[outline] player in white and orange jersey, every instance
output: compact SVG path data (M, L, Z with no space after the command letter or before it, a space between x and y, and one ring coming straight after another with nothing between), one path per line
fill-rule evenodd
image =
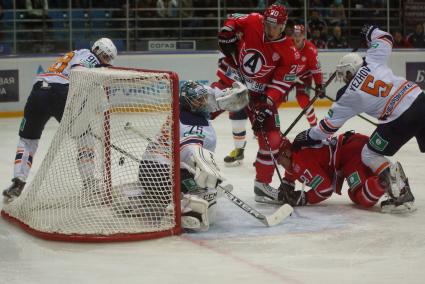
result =
M348 119L360 113L364 112L378 119L380 124L372 134L367 145L362 148L362 160L379 178L390 197L387 205L397 207L403 204L408 207L413 203L414 198L407 184L407 180L399 163L393 164L386 156L393 156L411 137L416 137L421 152L425 152L425 127L423 123L425 119L425 96L418 85L394 74L387 64L388 59L391 53L393 40L391 35L375 26L365 26L362 31L362 36L369 46L364 60L360 55L353 53L343 56L337 66L337 74L347 84L337 92L337 100L329 111L327 115L317 126L298 134L294 141L295 147L311 145L334 134Z
M20 195L23 189L31 167L34 156L38 147L38 143L45 125L50 118L53 117L60 122L63 114L67 98L70 72L74 67L81 66L89 68L106 66L111 65L113 60L117 55L117 49L111 40L106 38L102 38L95 42L91 49L82 49L72 51L57 59L55 63L50 66L47 72L37 75L31 92L25 105L24 114L19 130L19 141L17 147L17 151L14 163L14 169L12 185L2 192L7 202ZM93 152L88 145L79 145L79 153L78 159L81 163L82 171L90 171L91 163L83 163L92 159ZM80 140L81 142L89 140Z

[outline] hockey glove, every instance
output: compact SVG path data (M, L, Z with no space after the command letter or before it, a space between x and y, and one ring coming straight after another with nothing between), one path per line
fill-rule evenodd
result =
M294 150L298 150L302 148L303 147L307 147L315 145L321 143L321 141L312 139L309 135L310 129L303 131L298 134L297 135L294 140L292 145Z
M235 31L230 27L224 26L220 31L218 34L218 44L219 48L223 54L229 57L233 57L234 53L235 55L237 51L237 46L238 40L239 40Z
M371 36L373 31L378 28L377 26L368 24L364 24L362 28L360 33L360 37L361 41L365 42L368 46L372 39L371 38Z
M294 185L295 184L291 183L286 184L284 179L284 181L279 188L280 192L279 191L279 196L282 198L283 202L292 206L303 206L307 204L307 202L304 191L295 191Z
M272 106L268 105L269 104L265 104L261 106L261 110L257 111L254 119L252 128L254 132L260 131L263 129L265 121L270 117L274 114L273 113Z
M202 188L210 188L214 189L220 183L224 180L224 177L221 175L220 170L217 165L214 158L214 153L208 150L201 147L197 147L193 152L192 161L195 167L195 172L194 179L197 185Z
M326 97L326 90L321 83L320 85L316 85L315 92L316 96L317 96L322 99Z

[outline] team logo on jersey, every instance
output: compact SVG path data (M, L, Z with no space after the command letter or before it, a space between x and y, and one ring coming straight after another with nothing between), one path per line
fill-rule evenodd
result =
M376 131L372 136L369 141L369 145L370 145L375 149L381 152L386 148L389 142L381 137Z
M272 60L274 61L278 61L280 59L280 55L278 53L274 52L272 56Z
M322 176L318 175L316 175L311 181L308 185L309 186L314 190L323 182L324 178Z
M353 173L347 178L347 180L348 184L351 189L353 189L360 184L360 177L358 172L357 171Z
M242 68L245 74L252 78L260 78L265 76L273 70L275 66L266 65L266 60L264 55L259 51L255 49L242 49L241 51L240 58L242 62Z
M19 126L20 131L23 131L25 127L26 121L26 120L27 119L23 118L20 124L20 128Z

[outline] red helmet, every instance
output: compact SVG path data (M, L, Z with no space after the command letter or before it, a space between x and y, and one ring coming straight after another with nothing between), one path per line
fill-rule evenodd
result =
M277 5L273 4L266 9L263 15L266 22L274 24L281 24L285 25L288 18L288 16L287 11L285 7L281 5Z
M295 25L294 28L294 33L298 33L303 34L305 33L305 29L304 25L300 24L301 25Z
M279 148L278 155L281 155L284 151L288 149L291 150L292 150L292 144L289 139L284 136L282 136L282 140L280 145Z

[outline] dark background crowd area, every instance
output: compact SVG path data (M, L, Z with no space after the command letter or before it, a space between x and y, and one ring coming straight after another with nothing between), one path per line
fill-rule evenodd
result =
M41 52L45 53L61 51L86 45L99 36L107 36L116 42L120 50L134 51L147 49L143 41L156 40L196 40L198 49L215 49L214 41L219 27L228 16L233 13L246 14L252 12L261 12L269 5L275 2L266 0L223 0L219 2L210 0L40 0L0 0L0 55L9 49L9 53ZM285 32L291 36L294 24L302 24L306 26L307 36L318 48L325 49L349 48L358 44L359 32L364 23L375 24L386 30L388 26L395 40L394 48L425 48L424 17L425 12L411 12L416 7L425 7L425 0L399 1L395 0L309 0L307 9L305 9L303 0L279 1L288 8L289 18ZM411 5L412 1L418 6Z

